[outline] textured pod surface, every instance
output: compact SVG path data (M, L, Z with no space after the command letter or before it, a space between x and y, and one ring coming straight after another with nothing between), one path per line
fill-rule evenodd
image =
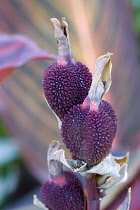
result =
M43 202L46 206L48 208L51 210L83 210L84 208L84 194L81 182L80 181L76 176L75 174L69 171L64 171L63 176L61 174L61 177L58 177L52 181L48 181L44 183L41 189L41 197Z
M57 114L60 119L63 119L64 115L65 114L66 114L73 105L81 104L87 95L92 81L92 76L87 67L80 62L75 62L75 64L74 65L71 61L65 65L61 65L56 62L55 62L46 69L43 75L43 80L42 82L44 95L53 111Z
M84 161L89 164L96 164L98 163L104 158L108 155L111 149L113 140L115 136L117 127L117 121L116 116L112 107L108 102L104 101L102 101L98 109L98 111L92 110L90 110L88 106L88 108L83 108L82 105L78 105L71 108L69 112L64 117L64 119L62 123L62 132L63 140L66 145L66 146L70 151L72 153L73 157Z

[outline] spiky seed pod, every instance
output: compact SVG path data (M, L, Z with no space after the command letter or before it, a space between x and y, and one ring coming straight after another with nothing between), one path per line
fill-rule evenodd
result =
M79 104L81 104L87 95L92 82L92 76L87 67L80 62L78 62L74 61L71 51L71 48L69 38L68 29L68 25L64 18L62 18L62 25L56 18L52 18L51 21L54 27L55 37L57 41L58 47L58 56L57 61L50 65L45 71L43 75L43 89L44 95L49 104L52 109L61 120L62 120L64 116L69 110L72 106Z
M101 105L99 107L99 111L101 109L109 116L111 120L113 125L112 130L114 127L114 133L116 133L117 127L117 120L114 109L113 108L110 104L111 103L107 103L109 102L103 100L102 102L101 100Z
M64 171L62 176L57 177L50 181L46 181L43 185L41 189L41 196L42 200L46 207L50 209L51 210L83 210L84 208L84 194L81 182L80 181L76 176L75 174L69 171Z
M104 101L102 101L99 106L98 110L90 109L90 107L83 107L83 105L79 105L72 107L68 113L64 117L62 124L62 132L63 140L67 147L75 158L82 160L90 165L93 165L98 163L109 154L111 149L113 140L115 136L117 127L117 121L116 116L112 107L108 102Z
M42 81L44 95L52 109L60 119L63 119L64 115L65 114L66 114L73 105L81 104L87 95L91 84L92 78L91 73L90 73L88 68L80 62L78 62L72 63L70 60L66 65L62 65L56 62L55 62L48 67L45 71L43 75L43 83Z

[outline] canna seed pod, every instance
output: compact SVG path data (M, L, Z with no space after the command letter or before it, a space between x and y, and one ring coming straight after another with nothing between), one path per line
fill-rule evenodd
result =
M90 165L94 165L98 163L107 156L110 152L112 145L113 140L115 136L117 127L117 119L113 109L111 105L107 102L103 100L102 100L98 108L98 110L93 109L89 106L77 105L73 107L69 110L68 114L65 115L62 124L62 131L63 141L66 145L66 146L70 151L75 159L78 159L83 161Z
M50 180L45 182L43 185L41 189L41 197L42 201L45 205L45 206L51 210L83 210L84 208L84 193L81 182L80 181L74 173L70 171L64 171L61 175Z
M76 62L73 64L70 60L66 65L62 65L56 62L50 65L45 71L43 77L43 89L45 97L47 100L51 108L57 115L60 119L63 119L64 115L65 114L66 114L73 105L81 104L87 95L91 84L92 77L87 67L80 62Z
M57 61L50 65L44 72L42 82L43 92L46 99L48 103L51 108L60 119L62 120L64 116L69 110L72 106L83 103L83 102L87 95L91 85L92 80L92 76L88 69L85 65L80 62L78 62L74 61L72 57L69 39L68 32L68 26L65 20L66 19L62 19L62 25L60 25L60 23L57 19L53 18L51 20L53 24L55 32L55 36L57 40L58 46L58 57Z

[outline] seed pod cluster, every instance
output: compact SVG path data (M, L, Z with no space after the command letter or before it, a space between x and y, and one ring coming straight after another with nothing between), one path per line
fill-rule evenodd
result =
M63 141L72 154L73 159L81 161L73 161L78 162L84 161L86 164L86 169L90 169L92 166L96 165L109 155L116 132L117 128L117 119L114 111L111 105L106 101L102 100L103 95L109 90L111 83L111 76L112 64L110 59L111 53L108 53L98 58L95 66L93 78L87 67L80 62L74 61L71 51L68 30L68 26L64 18L62 18L62 25L57 19L53 18L52 21L58 46L58 57L57 61L51 64L44 72L42 82L43 92L48 104L61 121L61 133ZM41 198L46 207L52 210L72 210L83 210L86 204L82 185L80 181L74 173L69 171L63 171L63 167L64 161L55 156L61 145L59 141L55 141L49 146L48 153L48 164L50 179L44 183L41 189Z
M102 100L102 95L109 90L111 83L111 74L112 64L110 59L111 53L108 53L98 58L96 64L93 78L87 67L80 62L74 61L71 51L68 33L68 26L64 19L62 19L62 26L57 19L52 19L53 24L58 45L58 59L46 69L43 75L43 89L44 95L52 109L62 122L62 128L61 126L63 141L72 154L73 158L85 161L88 164L93 165L98 163L109 154L111 149L113 140L115 136L117 125L117 121L116 116L112 107L108 102ZM94 100L98 106L94 109Z

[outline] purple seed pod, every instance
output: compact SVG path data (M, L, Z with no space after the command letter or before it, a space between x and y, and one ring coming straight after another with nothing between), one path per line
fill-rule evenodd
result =
M62 175L51 180L45 182L42 187L41 190L41 198L46 207L50 209L51 210L83 210L84 208L84 193L81 182L80 181L74 173L69 171L64 171Z
M85 162L90 165L93 165L98 163L109 154L111 149L113 140L115 136L117 127L117 121L116 116L112 107L109 103L103 100L100 104L97 111L89 106L77 105L71 108L69 112L64 117L62 124L62 131L63 141L66 145L66 146L70 151L72 153L73 157L84 161Z
M44 95L53 111L55 112L60 119L63 119L64 115L65 114L66 114L73 105L81 104L87 95L90 87L91 86L92 76L87 67L80 62L76 62L74 63L70 61L65 65L60 64L57 62L55 62L48 67L45 71L43 75L43 83L42 81Z
M87 95L91 85L92 81L92 74L90 73L88 68L80 62L75 62L71 53L70 40L69 42L68 26L64 18L63 17L62 22L61 26L60 23L57 19L53 18L52 17L51 21L54 27L55 37L57 41L58 47L58 57L57 61L50 65L45 71L43 75L42 83L44 96L48 102L48 103L51 108L61 120L62 120L64 116L69 110L72 106L83 103L83 102Z

